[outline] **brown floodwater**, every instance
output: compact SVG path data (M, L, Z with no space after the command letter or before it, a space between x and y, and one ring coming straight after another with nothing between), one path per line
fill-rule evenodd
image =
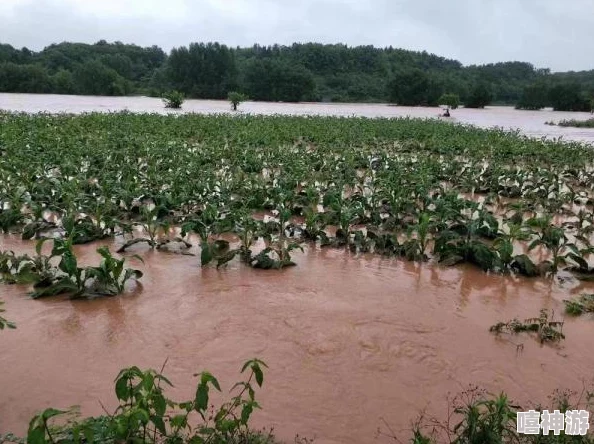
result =
M138 97L72 96L64 95L0 93L0 110L7 110L25 112L63 112L78 113L95 111L100 112L120 111L162 113L192 112L197 113L231 113L229 102L218 100L185 100L182 111L165 109L160 98ZM448 121L475 125L483 128L498 127L509 129L518 129L527 135L535 137L562 138L566 140L581 141L594 143L594 129L562 127L545 125L545 122L569 119L585 120L593 116L586 112L559 112L546 109L539 111L516 110L512 107L502 106L490 106L483 109L467 109L463 108L452 111L452 117ZM240 113L268 114L321 115L379 117L401 117L406 116L426 118L437 118L441 111L437 108L392 106L385 104L313 103L291 103L247 102L240 105Z
M238 379L241 363L257 356L269 365L263 390L258 394L263 408L254 415L255 425L274 427L277 436L291 443L295 434L316 438L316 443L372 442L384 418L395 431L406 430L421 408L443 418L447 392L456 393L472 383L495 392L506 390L517 402L544 401L555 388L579 390L593 379L594 355L593 321L590 316L566 318L563 330L567 337L559 346L541 345L531 336L494 337L487 328L498 321L537 316L540 308L553 309L561 319L564 298L594 289L592 285L490 275L468 266L450 268L367 255L356 257L344 251L311 247L295 256L298 266L277 271L254 270L234 261L225 269L200 268L196 257L148 251L139 246L144 264L130 258L130 263L146 272L140 287L132 287L120 297L75 302L61 297L38 300L28 299L25 286L0 286L8 318L16 322L18 329L0 332L0 432L24 433L30 417L41 408L80 405L84 414L101 414L100 401L111 410L114 406L113 380L120 368L133 365L158 369L168 359L165 373L176 384L169 394L176 399L191 398L195 384L194 373L207 369L215 374L226 390ZM34 243L24 243L12 235L0 237L0 248L32 253ZM99 244L75 248L83 264L97 263L99 256L94 252ZM525 344L522 353L517 352L517 344ZM115 248L114 240L101 243Z
M225 269L200 268L198 257L155 252L138 247L128 253L141 253L145 263L130 258L130 264L146 272L140 284L119 297L86 301L72 301L62 297L34 301L27 297L27 287L0 285L0 295L6 302L7 318L16 322L18 329L0 332L0 433L12 431L22 435L32 414L44 408L80 405L83 414L101 414L101 402L110 409L116 407L112 381L122 367L134 365L159 369L167 358L165 372L176 385L169 394L177 400L193 397L194 373L208 368L228 390L238 378L242 362L256 356L268 363L264 389L258 395L264 409L253 416L256 426L273 426L277 436L291 443L295 434L315 438L317 443L371 442L384 419L402 437L421 409L442 418L447 407L446 396L474 384L495 392L505 390L517 402L544 401L555 388L579 390L594 379L593 317L565 318L566 340L555 346L541 346L532 336L494 337L487 328L498 321L537 316L541 308L554 310L558 319L563 318L563 299L585 292L594 292L594 284L492 275L469 266L450 268L367 255L356 256L341 250L310 248L293 256L299 266L277 271L253 270L234 261ZM530 136L594 142L594 130L548 126L543 122L570 118L587 119L590 114L544 111L517 111L509 107L489 107L484 110L459 109L452 112L453 121L487 127L517 128ZM17 94L0 94L0 109L31 112L75 112L100 111L167 112L159 99L140 97L93 97ZM241 105L242 113L390 117L403 116L436 117L439 109L398 107L379 104L293 104L248 102ZM230 112L226 101L187 100L183 112ZM34 244L11 236L0 236L0 249L33 253ZM81 263L97 264L96 245L76 247ZM102 243L116 249L113 240Z

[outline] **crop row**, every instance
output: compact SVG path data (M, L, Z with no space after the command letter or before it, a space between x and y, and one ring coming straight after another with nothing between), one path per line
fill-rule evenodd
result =
M76 244L119 235L123 238L121 252L142 241L154 249L175 241L188 248L188 233L196 234L200 242L202 266L216 260L218 267L237 257L248 265L261 268L279 268L291 264L291 251L307 242L422 261L431 259L450 265L467 261L492 272L512 272L530 276L555 275L560 268L566 268L586 280L594 275L588 261L592 252L594 151L587 145L532 139L501 130L486 130L431 120L312 117L187 115L167 116L143 114L32 115L0 113L0 228L6 232L21 231L23 239L59 237ZM266 247L256 254L252 251L257 239L264 238ZM19 268L11 265L1 271L13 279Z

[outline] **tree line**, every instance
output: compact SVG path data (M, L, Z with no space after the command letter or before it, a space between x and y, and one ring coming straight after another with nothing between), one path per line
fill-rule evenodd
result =
M437 105L443 95L455 95L466 107L483 107L489 104L504 104L526 109L539 109L548 105L559 110L591 110L594 93L594 71L552 73L547 69L537 69L529 63L515 62L463 66L460 62L424 52L368 46L351 47L341 44L318 44L314 43L233 48L219 43L195 43L172 49L169 55L157 46L146 47L102 40L94 44L68 43L53 44L36 53L26 48L17 49L7 44L0 44L0 92L53 93L61 94L116 95L141 94L159 96L174 89L191 98L226 99L229 92L238 91L255 100L277 101L366 102L389 102L401 105Z

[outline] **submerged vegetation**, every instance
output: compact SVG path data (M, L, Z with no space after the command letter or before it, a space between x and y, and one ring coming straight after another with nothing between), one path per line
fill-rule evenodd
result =
M521 406L512 402L504 392L494 396L477 387L472 386L447 400L447 412L445 419L428 417L422 413L412 425L412 435L407 442L414 444L437 444L441 443L464 444L594 444L594 437L588 429L585 435L580 435L562 422L560 433L556 435L552 428L545 433L542 429L535 434L518 433L517 412L536 410L540 421L541 414L558 411L563 414L581 409L591 410L594 393L585 389L581 393L556 390L550 398L550 405L539 405ZM378 436L399 443L403 442L390 427L388 422L384 421L384 425L378 429Z
M565 127L569 127L590 128L594 128L594 118L590 118L592 119L584 120L577 120L573 119L567 120L563 120L555 124L557 125Z
M143 276L141 271L124 267L125 258L119 259L112 256L108 248L102 246L96 250L102 257L101 263L97 266L79 267L73 249L73 236L65 239L53 239L53 246L50 256L41 254L42 247L47 238L38 241L36 247L36 255L32 257L25 255L18 256L12 252L0 251L0 282L11 284L32 284L34 291L30 294L33 299L61 294L68 294L72 298L104 296L113 296L123 292L126 282L132 279L139 279ZM52 263L53 258L59 261L57 266Z
M99 251L104 261L100 268L79 268L70 252L73 245L116 236L122 253L140 242L164 251L174 242L187 251L196 236L202 265L222 266L235 259L255 268L276 269L294 264L291 253L313 243L323 247L346 248L355 253L373 253L419 261L435 260L447 266L467 262L487 271L535 276L553 276L563 268L579 279L590 279L594 272L588 261L592 252L594 151L589 146L536 140L500 130L485 130L428 120L313 117L287 117L105 114L69 115L0 114L0 228L5 232L21 232L23 239L55 237L53 254L49 257L3 259L4 281L18 280L35 269L36 296L72 289L76 295L91 292L87 284L94 281L92 293L119 294L124 281L140 274L133 270L116 275L110 271L124 266L105 249ZM59 273L49 259L60 257Z
M566 313L572 315L580 315L584 313L589 313L594 312L594 294L583 294L578 297L570 300L564 300Z
M517 319L514 319L508 322L500 322L490 327L490 331L498 335L504 332L515 334L522 332L534 332L541 343L548 342L555 342L565 338L562 332L563 321L553 321L554 313L549 314L546 310L541 310L539 318L529 318L522 322Z
M0 442L39 444L124 443L152 444L161 443L190 444L277 444L272 430L256 430L251 425L252 414L262 407L256 399L256 390L263 386L265 363L255 358L244 364L240 372L247 376L230 388L231 397L215 406L211 398L211 391L222 392L220 382L208 371L193 375L198 378L195 395L184 401L175 401L167 396L166 388L174 386L163 374L165 366L159 371L129 367L121 370L115 380L115 393L119 404L113 413L94 417L83 417L73 408L66 410L47 408L30 419L26 440L12 434L0 435ZM378 429L376 438L401 443L400 437L406 435L407 441L416 444L450 443L481 444L523 443L528 444L593 444L592 433L578 434L579 426L561 424L559 435L553 429L532 435L517 433L517 412L529 410L513 403L504 392L496 396L472 386L447 400L447 410L439 418L428 417L423 413L414 421L410 430L394 432L385 419ZM594 393L585 389L580 393L557 390L551 397L551 406L530 405L538 414L558 411L563 414L585 409L591 410ZM297 436L294 442L305 444L315 441Z
M0 113L0 231L19 234L24 242L36 242L35 255L19 255L9 251L0 252L0 278L4 283L31 285L33 298L65 293L73 297L112 296L123 292L127 281L141 278L142 272L125 267L127 259L114 256L106 247L98 247L100 265L80 267L73 246L115 237L121 254L142 247L163 251L174 242L185 252L197 244L200 267L222 267L231 262L260 269L278 269L295 265L294 255L306 248L342 248L355 254L368 253L420 262L433 261L449 266L467 262L487 272L552 277L563 270L579 279L594 280L590 259L594 226L594 150L588 145L525 138L517 133L462 126L432 120L317 117L167 115L105 114L65 115ZM125 368L117 376L114 389L120 406L111 414L82 418L73 412L48 408L31 419L26 442L34 444L98 442L119 443L274 443L272 434L254 432L248 423L259 406L254 391L263 384L265 363L254 358L240 370L247 376L233 387L231 398L213 407L211 393L222 391L218 380L208 372L199 373L195 394L181 402L170 399L164 389L172 384L160 371ZM517 407L503 394L494 397L473 389L456 398L445 422L421 419L415 424L411 443L593 443L591 436L519 436L515 428ZM538 318L500 323L490 328L495 334L527 332L543 342L563 340L562 324L544 309ZM591 311L592 294L566 303L570 313ZM579 405L560 393L553 406L564 412ZM0 315L0 329L15 327ZM381 435L400 442L390 430ZM51 254L42 254L51 242Z
M7 328L11 329L15 329L16 325L12 322L3 317L1 314L5 312L5 309L1 308L4 303L4 301L0 300L0 330Z

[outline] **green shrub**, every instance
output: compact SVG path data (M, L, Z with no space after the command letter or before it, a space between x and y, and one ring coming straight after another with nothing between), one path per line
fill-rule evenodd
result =
M243 102L247 100L248 98L247 96L243 94L238 92L233 91L228 93L228 99L230 102L234 111L236 111L238 106Z
M121 370L115 381L115 394L120 404L111 415L83 418L73 417L73 412L48 408L30 420L27 436L27 444L77 444L82 442L113 443L201 443L224 444L274 443L272 434L261 434L250 429L249 421L254 410L261 408L255 397L255 387L262 387L264 362L254 358L243 365L241 373L248 371L246 378L233 386L231 398L215 409L210 400L210 390L222 391L218 381L211 373L205 371L195 375L199 378L195 393L191 398L180 402L166 397L165 387L172 387L172 383L160 372L132 367Z
M450 93L445 93L447 94L444 94L440 97L438 102L440 105L444 105L452 109L456 109L459 107L460 103L460 99L458 95Z
M164 94L162 98L166 108L180 109L185 100L184 96L181 92L177 91L171 91Z

